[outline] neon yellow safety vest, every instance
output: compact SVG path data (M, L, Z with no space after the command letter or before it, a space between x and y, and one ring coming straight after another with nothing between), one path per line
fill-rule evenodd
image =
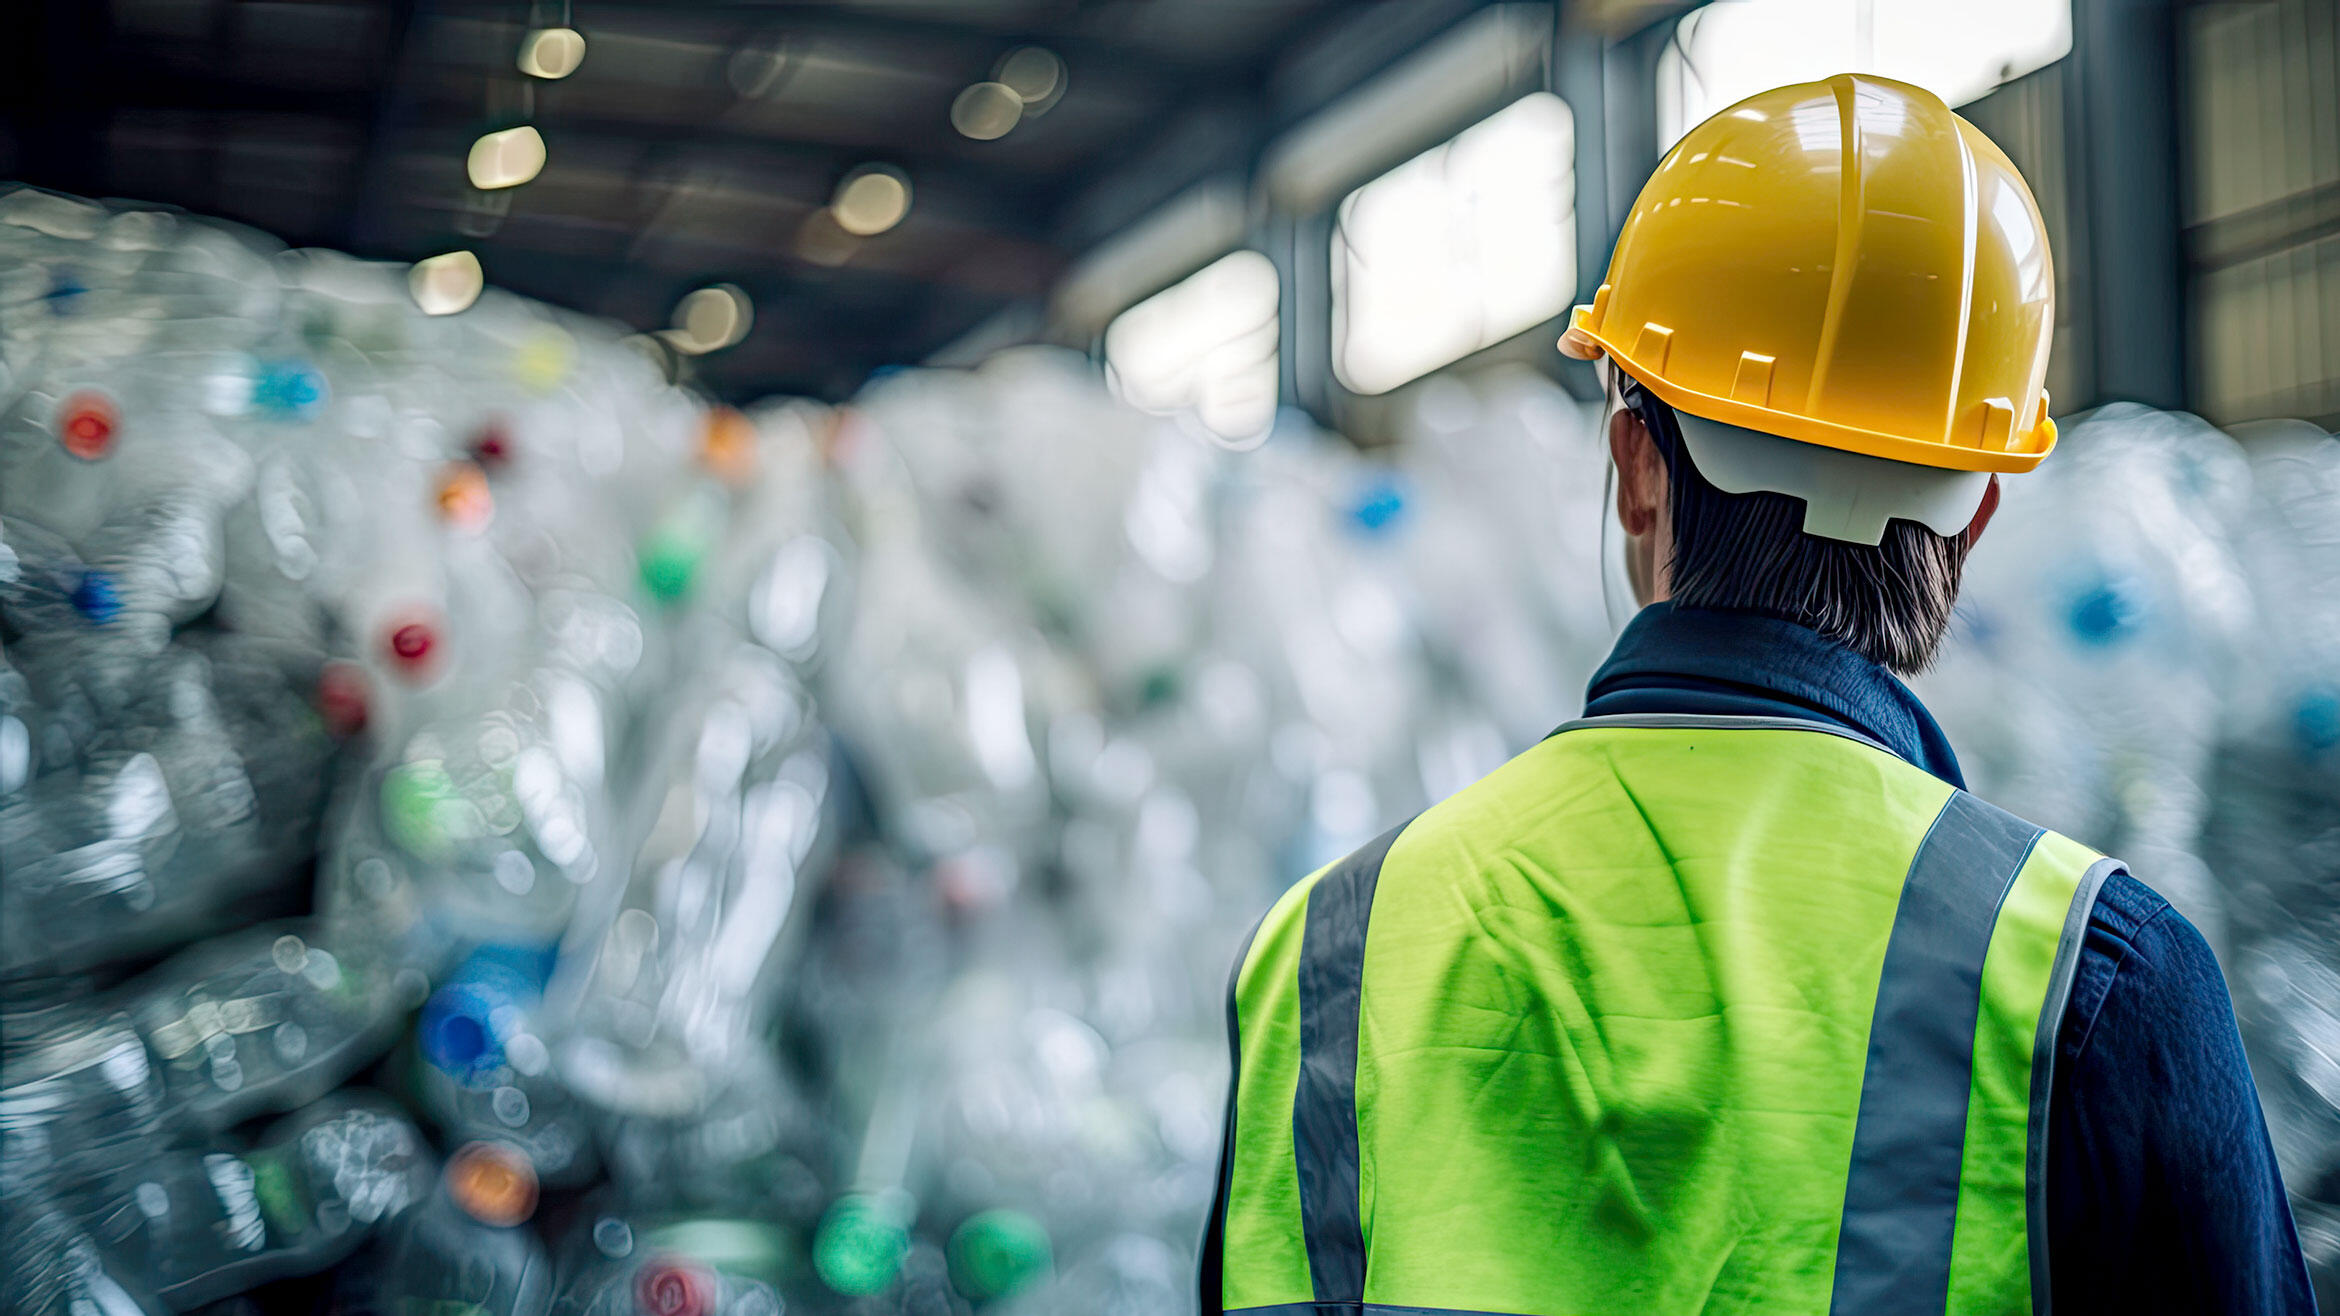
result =
M2095 891L2118 864L1967 795L1860 736L1815 723L1756 718L1627 716L1576 721L1493 774L1293 888L1269 911L1239 960L1228 1007L1236 1061L1219 1192L1204 1257L1203 1310L1291 1316L1463 1312L1531 1316L1666 1316L1673 1313L2011 1313L2045 1309L2044 1139L2056 1035Z

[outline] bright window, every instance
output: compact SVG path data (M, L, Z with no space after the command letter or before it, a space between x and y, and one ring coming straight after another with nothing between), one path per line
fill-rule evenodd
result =
M1351 193L1339 206L1331 257L1334 370L1343 384L1357 394L1381 393L1548 320L1565 309L1576 291L1573 114L1559 97L1538 91Z
M1682 18L1657 67L1657 108L1662 147L1669 146L1693 125L1758 91L1844 72L1872 73L1926 87L1954 106L1980 98L1998 86L2062 58L2072 47L2071 0L1780 0L1715 0Z
M1115 391L1128 403L1148 412L1189 415L1218 437L1233 442L1259 437L1272 425L1278 398L1279 279L1271 260L1257 251L1242 250L1221 258L1181 282L1130 307L1107 326L1104 338L1106 362Z

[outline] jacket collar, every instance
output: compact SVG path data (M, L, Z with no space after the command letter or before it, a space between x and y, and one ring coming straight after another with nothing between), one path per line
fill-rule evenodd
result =
M1794 717L1836 725L1867 735L1907 761L1962 789L1965 781L1942 729L1911 690L1882 666L1800 624L1755 613L1679 607L1663 601L1646 607L1629 623L1589 686L1585 716L1621 713L1684 713Z

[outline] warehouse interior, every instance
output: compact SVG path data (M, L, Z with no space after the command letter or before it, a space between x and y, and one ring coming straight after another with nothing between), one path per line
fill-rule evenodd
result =
M1123 298L1216 247L1259 249L1278 263L1297 323L1329 295L1317 273L1336 201L1358 185L1533 89L1560 96L1573 122L1572 188L1578 296L1595 283L1616 225L1684 114L1732 99L1681 81L1683 4L1262 3L602 4L588 10L594 57L557 81L521 73L510 53L552 10L500 0L279 5L238 0L52 1L28 12L8 80L18 111L1 148L11 178L83 196L143 199L250 225L289 244L410 262L461 245L479 250L495 285L643 330L663 327L681 296L716 279L745 289L767 323L696 371L701 387L728 400L849 396L871 370L1037 339L1084 348ZM1969 114L2023 167L2053 228L2061 321L2053 394L2076 410L2111 398L2187 407L2219 423L2282 415L2331 420L2331 40L2327 7L2313 3L2007 4L1976 14L1973 32L2013 31L2019 51L1967 36L1941 69ZM1834 35L1791 50L1749 42L1726 21L1703 38L1724 91L1754 86L1777 69L1857 64L1861 5L1815 4L1742 21ZM870 163L900 168L917 189L899 224L856 244L814 222L849 173ZM481 192L463 174L466 149L485 132L531 124L560 143L531 187ZM950 129L953 101L1029 46L1040 92L997 137ZM1326 420L1339 382L1307 336L1289 346L1285 394ZM1911 16L1897 39L1914 50L1957 34L1949 6L1886 4Z
M1229 962L1289 886L1493 770L1570 719L1630 608L1608 561L1600 378L1553 344L1599 286L1635 197L1685 131L1761 89L1853 70L1934 91L2002 148L2031 185L2053 252L2055 460L2008 486L1937 665L1915 678L1982 796L2125 860L2207 937L2225 972L2318 1298L2340 1305L2340 307L2340 9L2309 0L31 0L0 24L0 1134L9 1310L926 1315L1188 1312L1221 1149Z

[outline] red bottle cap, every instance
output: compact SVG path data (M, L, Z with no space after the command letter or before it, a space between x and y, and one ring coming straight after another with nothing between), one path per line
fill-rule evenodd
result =
M316 703L329 733L338 738L347 738L363 730L368 716L368 698L367 683L362 669L353 663L336 662L327 664L319 676L316 694Z
M648 1260L636 1274L635 1289L636 1305L642 1316L707 1316L713 1305L713 1279L704 1269L683 1258L661 1254Z
M69 395L60 408L58 426L60 443L73 455L84 460L96 460L108 454L118 430L119 416L114 403L103 393L86 389Z
M420 681L428 678L435 667L441 650L441 636L435 618L425 615L410 614L403 619L393 621L385 627L381 641L384 651L402 677L410 681Z
M474 437L470 449L471 458L482 467L494 469L510 461L513 443L507 424L499 418L484 423Z
M426 659L435 642L435 637L426 623L414 622L400 626L393 631L389 642L393 655L403 661L416 662Z

